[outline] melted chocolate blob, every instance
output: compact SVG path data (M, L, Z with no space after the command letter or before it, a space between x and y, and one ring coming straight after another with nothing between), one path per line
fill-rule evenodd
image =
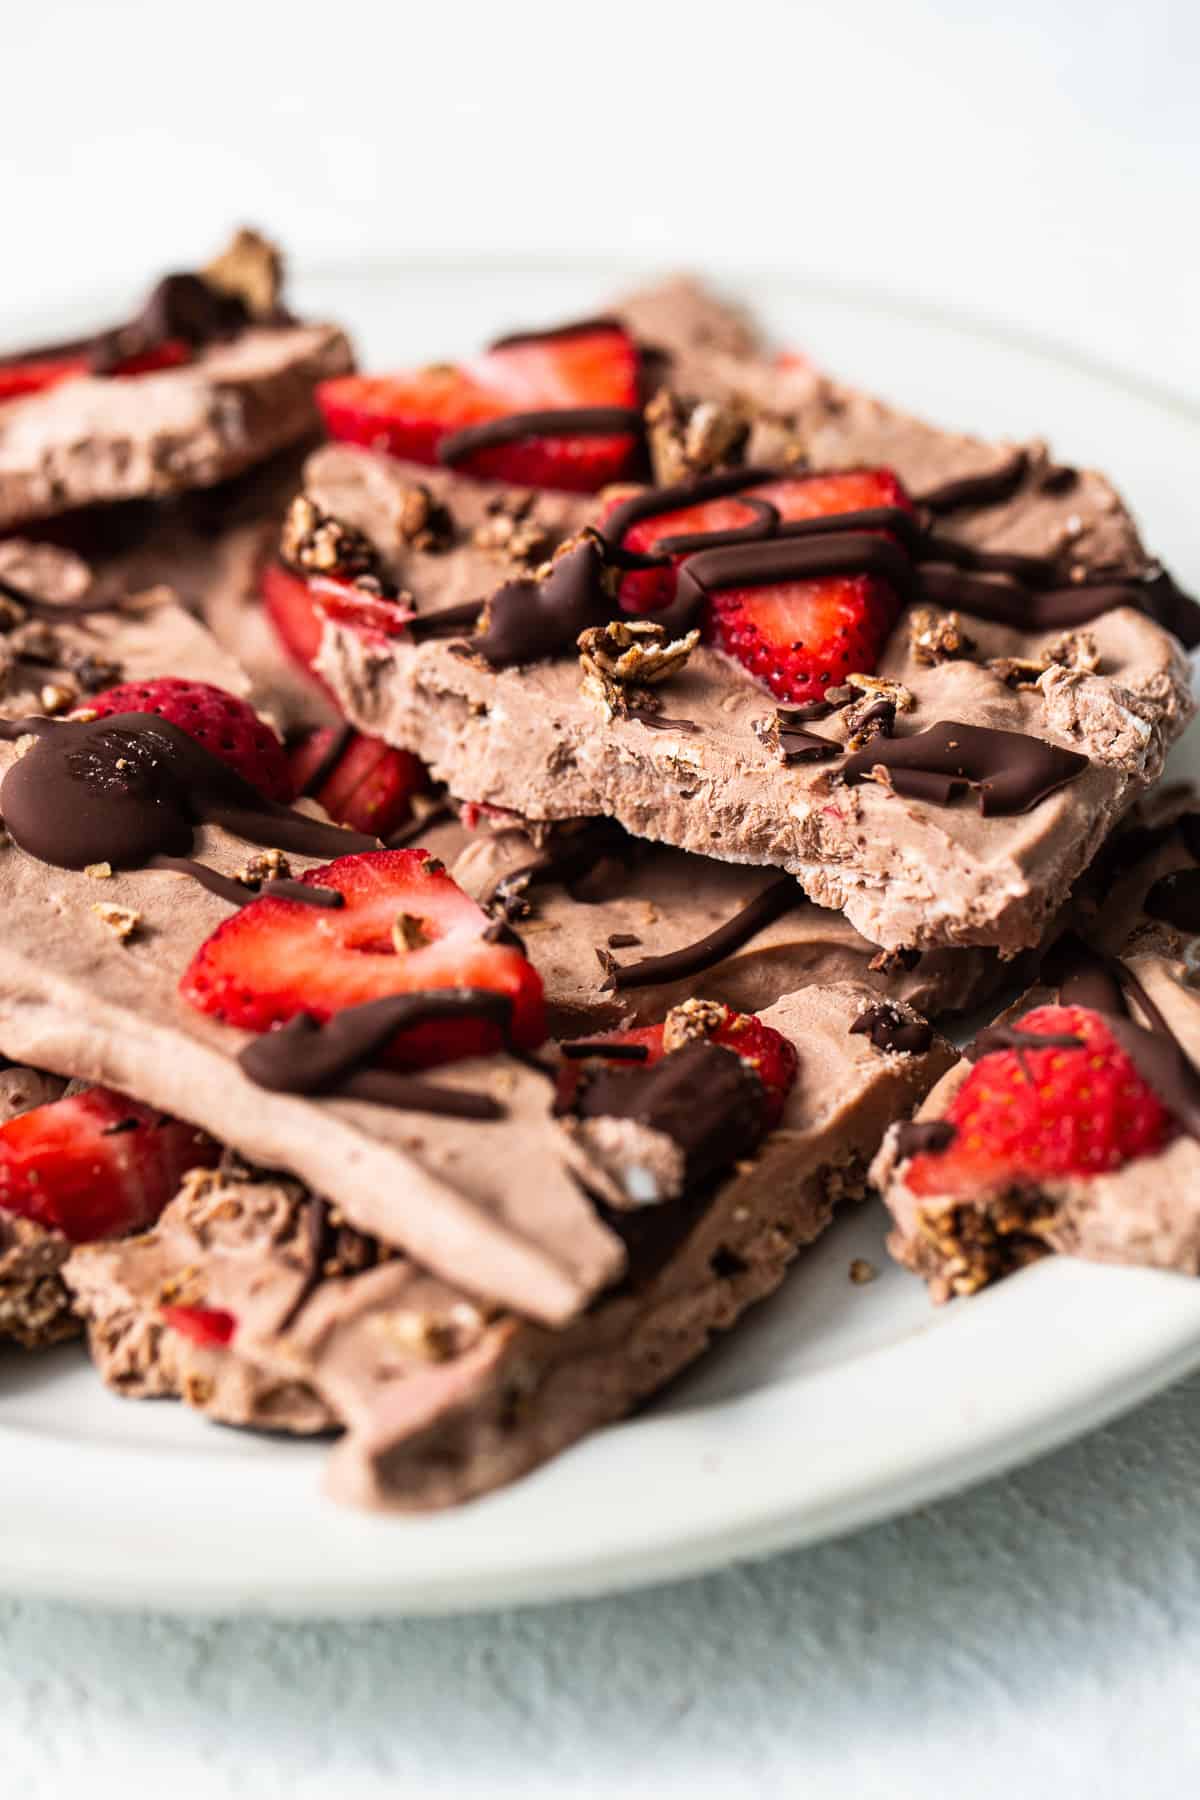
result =
M244 301L211 285L202 275L188 271L165 275L152 290L139 312L131 319L83 337L58 341L0 355L0 367L26 361L77 357L86 358L93 374L108 374L128 357L155 349L168 340L182 340L195 347L234 337L250 322Z
M724 923L696 942L660 956L649 957L624 967L612 963L608 968L607 986L619 991L685 978L715 966L776 919L800 906L808 904L807 896L793 876L783 876L771 884Z
M851 784L870 778L873 769L881 765L888 770L894 790L904 796L945 804L967 786L978 788L980 810L985 817L1026 812L1088 768L1088 758L1024 733L945 721L908 737L877 740L847 758L840 773Z
M834 709L823 701L808 706L793 708L778 708L774 715L753 721L752 728L766 747L786 765L813 763L831 760L843 754L843 745L808 730L799 721L806 716L825 717Z
M703 1040L694 1040L645 1069L625 1070L601 1066L584 1074L573 1108L580 1118L604 1117L633 1120L672 1139L684 1153L686 1188L709 1181L755 1148L764 1133L765 1092L758 1076L732 1051Z
M918 1055L926 1053L933 1042L933 1029L924 1019L912 1019L891 1003L886 1002L861 1013L849 1029L852 1035L867 1035L874 1047L885 1053L904 1053Z
M250 1081L269 1090L305 1096L332 1094L464 1118L495 1119L505 1116L504 1108L489 1096L456 1089L444 1089L407 1074L364 1066L401 1031L436 1020L470 1018L493 1023L507 1039L513 1009L509 998L486 990L446 989L386 997L343 1010L322 1024L305 1013L248 1044L237 1060Z
M216 823L251 842L319 857L378 849L377 839L314 820L268 800L179 728L154 714L124 713L86 721L39 719L0 722L0 739L13 740L33 731L38 737L33 747L9 768L0 787L0 808L11 836L25 852L56 866L78 869L107 860L114 868L145 868L158 855L187 857L198 824Z
M897 1154L901 1160L925 1153L939 1153L947 1149L957 1136L956 1127L947 1120L908 1121L897 1128L895 1142Z
M559 557L544 580L520 579L504 584L487 602L471 645L493 668L537 661L561 652L574 652L579 634L590 626L603 625L611 618L616 605L605 584L605 567L601 540L590 533L574 549Z

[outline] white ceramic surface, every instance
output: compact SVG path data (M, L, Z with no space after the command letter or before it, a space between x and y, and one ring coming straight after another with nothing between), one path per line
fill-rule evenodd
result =
M841 1220L782 1289L655 1409L586 1443L513 1489L446 1516L373 1520L335 1510L319 1497L320 1448L220 1431L172 1407L123 1404L101 1391L76 1351L0 1361L0 1450L5 1526L0 1542L0 1588L121 1604L319 1616L450 1611L599 1591L680 1575L851 1528L1022 1461L1116 1413L1200 1363L1200 1287L1173 1277L1047 1262L972 1302L932 1313L918 1284L887 1263L877 1209ZM779 335L841 372L945 420L1002 433L1048 432L1064 459L1090 458L1111 470L1139 510L1153 545L1194 585L1200 562L1186 481L1200 445L1200 424L1186 409L1118 375L930 314L903 313L861 298L766 278L744 285ZM302 278L299 304L347 319L371 363L452 352L510 323L550 320L592 305L624 277L608 269L461 262ZM876 1263L881 1279L859 1289L846 1273L855 1255ZM11 321L0 336L18 338L23 322Z

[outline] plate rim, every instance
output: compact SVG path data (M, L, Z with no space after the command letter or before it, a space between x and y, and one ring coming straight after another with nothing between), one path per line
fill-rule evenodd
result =
M1200 1288L1172 1274L1111 1270L1054 1258L975 1300L970 1315L986 1341L995 1312L1022 1307L1050 1327L1077 1307L1100 1323L1108 1307L1098 1299L1105 1282L1120 1281L1144 1327L1136 1349L1100 1374L1100 1358L1074 1376L1074 1400L1054 1399L1001 1426L965 1421L965 1439L888 1463L872 1482L832 1490L824 1499L781 1497L777 1475L771 1499L732 1518L699 1520L672 1542L660 1517L647 1542L564 1561L562 1556L473 1568L469 1589L459 1577L402 1567L343 1577L335 1570L300 1574L285 1585L271 1569L162 1567L153 1584L132 1587L118 1547L49 1555L29 1530L7 1528L0 1540L0 1590L80 1603L196 1614L250 1613L301 1618L395 1616L469 1612L644 1587L854 1531L1027 1462L1109 1421L1200 1366ZM950 307L895 295L882 286L843 282L792 270L735 267L710 257L705 271L737 293L764 287L797 300L844 301L877 316L944 327L958 336L1045 358L1193 427L1200 426L1200 405L1129 370L1032 332ZM732 1408L751 1420L806 1391L797 1413L872 1374L876 1358L921 1364L943 1332L925 1327L903 1341L857 1351L843 1361L674 1415L646 1415L598 1434L567 1455L595 1460L597 1445L657 1441L706 1429ZM620 256L480 253L466 250L298 262L297 280L358 286L482 270L528 280L540 273L620 280L646 272L646 259ZM192 1463L218 1485L235 1478L226 1459L172 1445L170 1452L65 1440L46 1456L47 1467L73 1462L117 1503L121 1484L97 1465ZM517 1506L537 1475L497 1495L435 1518L362 1522L377 1555L382 1533L433 1532L452 1537L456 1520L481 1520ZM36 1435L0 1422L0 1447ZM297 1488L312 1473L312 1455L289 1478ZM305 1493L297 1516L312 1503Z

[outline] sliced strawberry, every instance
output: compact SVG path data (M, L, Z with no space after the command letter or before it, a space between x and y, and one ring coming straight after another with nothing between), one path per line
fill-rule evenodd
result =
M87 355L35 358L0 365L0 402L44 391L66 380L87 375L91 370ZM107 373L122 377L155 372L189 362L192 356L191 348L180 340L168 340L161 344L124 360Z
M820 700L828 688L842 684L850 673L872 673L899 613L899 601L889 584L875 577L823 578L716 592L709 597L707 636L767 686L778 699L795 704Z
M639 521L623 534L623 548L644 554L653 551L664 538L736 530L754 523L757 515L746 499L770 501L784 523L815 518L827 518L886 506L912 512L912 503L891 469L876 468L784 477L747 487L744 492L722 496ZM676 571L686 556L680 552L665 569L630 572L621 583L621 603L625 610L651 614L674 598ZM608 517L622 503L618 498L605 510Z
M265 894L224 922L200 948L180 983L181 995L200 1010L241 1028L262 1032L304 1013L323 1022L340 1010L392 995L451 988L481 988L511 998L513 1042L532 1049L544 1038L544 1007L541 978L522 954L507 945L484 941L492 921L457 885L439 862L417 848L352 855L302 875L304 883L335 889L345 897L341 908L315 907ZM495 1048L500 1040L495 1026L473 1018L425 1024L398 1034L384 1060L405 1067L429 1066ZM404 936L417 947L397 949Z
M320 647L324 622L308 580L276 561L267 561L260 571L259 588L265 611L279 640L292 659L308 673Z
M287 802L294 794L285 749L277 736L246 702L210 683L166 677L143 682L126 682L87 699L88 709L102 716L124 713L148 713L160 716L199 742L209 753L232 768L269 800Z
M795 1081L798 1067L797 1053L791 1041L755 1016L739 1013L724 1005L722 1022L704 1033L711 1042L736 1052L757 1073L766 1093L766 1129L773 1129L778 1123L787 1097ZM663 1057L666 1023L662 1023L606 1033L595 1042L645 1048L647 1055L634 1064L619 1057L601 1058L617 1066L644 1067L655 1063ZM565 1062L559 1073L558 1103L561 1109L569 1109L585 1063L573 1058Z
M907 1166L905 1184L917 1195L988 1193L1015 1183L1100 1174L1161 1149L1175 1129L1171 1117L1099 1014L1083 1007L1048 1005L1033 1010L1018 1021L1021 1035L1079 1038L1079 1047L1026 1045L999 1049L981 1057L958 1090L945 1117L956 1133L945 1151L918 1153Z
M89 1242L146 1228L175 1194L188 1168L213 1166L221 1152L219 1146L193 1127L164 1116L108 1088L96 1087L33 1109L0 1126L0 1209L59 1231L74 1242Z
M225 1310L193 1305L165 1305L159 1309L164 1323L184 1337L204 1348L222 1349L229 1345L237 1329L237 1321L234 1315Z
M638 355L631 338L618 326L599 326L563 335L524 339L486 352L455 366L442 364L394 376L348 376L324 382L317 387L317 398L330 436L415 462L435 464L443 440L461 429L532 410L638 406ZM477 451L458 464L468 474L521 484L590 492L620 478L629 466L636 445L632 434L607 437L531 437Z
M311 793L335 821L384 839L412 817L412 798L427 786L427 770L414 754L389 746L381 740L355 732L315 792L310 786L311 779L319 772L340 733L338 727L316 729L289 752L289 761L295 793Z

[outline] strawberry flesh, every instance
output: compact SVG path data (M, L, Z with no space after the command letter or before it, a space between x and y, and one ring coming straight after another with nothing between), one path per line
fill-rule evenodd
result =
M46 390L68 380L93 373L87 356L33 358L0 364L0 402L23 397ZM153 348L128 357L108 372L111 376L124 377L153 373L190 362L192 355L190 347L181 340L168 340Z
M526 412L585 407L638 407L639 359L631 338L618 326L599 326L559 336L525 339L493 349L457 365L438 365L394 376L345 376L319 384L316 396L330 436L417 463L436 464L443 441L457 431ZM627 472L636 446L632 434L599 437L530 437L473 452L456 465L475 477L591 493Z
M765 1090L765 1128L771 1130L778 1124L787 1097L796 1079L799 1059L791 1041L755 1016L738 1013L726 1006L721 1022L705 1034L710 1042L737 1053L757 1074ZM646 1067L657 1063L664 1054L665 1021L656 1024L607 1033L595 1042L599 1045L614 1044L644 1048L646 1056L632 1063L620 1058L595 1058L617 1067ZM586 1062L572 1058L564 1062L558 1077L558 1103L560 1110L570 1110Z
M945 1117L956 1133L945 1151L920 1153L908 1163L904 1179L911 1192L923 1196L986 1193L1017 1183L1033 1184L1063 1177L1100 1175L1161 1149L1175 1130L1171 1116L1097 1013L1083 1007L1049 1005L1035 1009L1018 1021L1021 1034L1071 1036L1082 1039L1079 1047L1001 1049L982 1056L959 1089Z
M234 1315L225 1310L194 1305L165 1305L159 1310L164 1323L190 1341L204 1348L221 1349L228 1347L237 1329L237 1321Z
M89 1242L145 1228L157 1218L189 1168L213 1166L220 1147L193 1127L166 1117L112 1090L98 1086L23 1113L0 1126L0 1209L61 1232L73 1242Z
M232 1025L261 1033L304 1013L324 1023L337 1011L388 996L454 988L485 989L512 1001L512 1041L521 1048L535 1048L545 1036L542 982L535 969L517 949L484 939L492 920L424 850L406 849L349 856L303 874L303 882L337 890L345 901L339 909L313 907L266 893L224 922L201 946L181 980L180 993L191 1005ZM398 1033L382 1059L395 1067L425 1067L497 1049L501 1038L495 1026L477 1018L433 1021Z
M379 739L355 732L315 793L308 782L320 770L340 730L333 726L312 732L288 753L295 793L311 793L333 820L358 830L384 839L411 819L413 797L427 787L427 770L414 754L391 747Z

